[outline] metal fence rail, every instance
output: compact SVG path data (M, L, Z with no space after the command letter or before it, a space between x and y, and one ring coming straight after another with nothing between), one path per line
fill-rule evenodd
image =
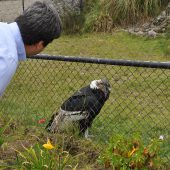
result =
M38 55L30 58L27 62L21 63L13 81L8 88L0 104L0 113L7 115L18 115L18 120L25 120L27 126L35 125L39 119L43 118L49 120L53 112L59 109L62 103L71 95L80 88L89 84L93 80L105 77L109 80L112 89L110 97L95 120L90 131L95 136L95 140L99 142L107 142L110 136L118 133L128 135L136 131L140 131L147 140L151 138L159 138L160 135L164 135L168 140L170 132L170 106L170 62L151 62L116 60L90 58L78 57ZM169 151L167 151L169 147L166 148L166 156L170 159Z
M27 58L34 59L52 60L61 61L73 62L88 63L102 64L111 65L127 66L140 67L155 68L159 68L170 69L170 62L162 62L140 61L122 60L115 60L99 58L94 58L80 57L62 56L54 56L42 54L40 55L38 55L29 57Z

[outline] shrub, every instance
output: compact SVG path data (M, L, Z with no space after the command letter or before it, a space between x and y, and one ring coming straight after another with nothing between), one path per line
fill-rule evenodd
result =
M9 121L5 123L2 127L0 125L0 148L2 146L5 140L4 137L5 139L4 131L5 133L5 131L9 126L12 121L12 119L9 120Z
M161 164L160 151L160 147L162 143L162 140L158 139L159 140L151 140L149 144L147 145L143 144L141 139L139 135L134 135L134 137L130 138L125 138L121 135L117 135L111 139L104 153L100 156L98 161L103 165L104 165L106 169L108 168L120 170L118 169L152 169L159 168Z
M81 33L83 26L84 26L85 18L84 14L82 13L78 14L74 13L72 14L70 14L67 18L66 16L63 20L63 30L65 34L70 34Z

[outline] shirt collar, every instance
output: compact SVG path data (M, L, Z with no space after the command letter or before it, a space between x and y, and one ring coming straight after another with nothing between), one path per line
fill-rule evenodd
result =
M19 28L16 22L12 22L14 23L10 23L9 25L12 33L16 42L18 57L19 60L25 60L26 58L26 54L24 45L21 35Z

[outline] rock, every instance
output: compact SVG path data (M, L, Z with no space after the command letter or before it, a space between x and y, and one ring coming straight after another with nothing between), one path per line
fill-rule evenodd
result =
M146 35L151 38L155 38L159 33L163 34L164 33L169 29L170 29L170 3L169 3L167 8L163 11L155 18L152 19L148 22L147 22L140 27L136 27L128 29L128 32L135 35L141 36Z
M139 28L135 28L134 31L135 32L139 32L141 30Z
M139 31L137 34L137 35L142 36L146 35L145 34L143 31Z
M151 30L149 31L148 32L148 37L152 38L156 38L157 34L155 31Z

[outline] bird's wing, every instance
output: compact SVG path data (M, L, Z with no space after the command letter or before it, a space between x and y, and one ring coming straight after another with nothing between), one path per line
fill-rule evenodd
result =
M88 104L87 106L89 97L93 96L93 95L92 91L89 86L87 86L83 88L76 92L70 97L61 105L61 109L67 111L83 111L87 110Z
M95 118L99 113L103 105L96 97L95 95L91 95L93 96L88 96L86 102L86 109L88 113L88 117L85 118L87 119L83 119L79 121L80 133L84 134L87 129L87 128L91 127L92 123Z
M86 86L75 92L72 96L88 96L92 95L92 90L89 85L87 86Z

